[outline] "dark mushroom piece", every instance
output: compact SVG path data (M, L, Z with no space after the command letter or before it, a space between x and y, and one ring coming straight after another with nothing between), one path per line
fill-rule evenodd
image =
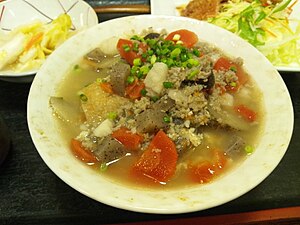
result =
M145 40L150 39L156 39L160 37L160 34L158 33L151 33L147 34L144 38Z

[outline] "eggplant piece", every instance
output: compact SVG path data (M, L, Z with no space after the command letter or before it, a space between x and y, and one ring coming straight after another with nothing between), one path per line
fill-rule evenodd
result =
M130 65L122 61L117 62L112 68L109 73L110 75L110 79L113 91L115 93L120 96L124 96L125 95L125 91L127 79L130 74Z
M110 136L106 136L103 140L97 147L97 149L93 151L93 154L97 157L100 162L104 163L108 163L119 159L125 156L127 152L125 147L119 142Z
M136 117L137 131L137 132L144 133L152 133L157 131L161 129L164 129L168 127L168 124L163 120L166 115L167 117L167 114L166 113L159 110L149 109L147 109Z

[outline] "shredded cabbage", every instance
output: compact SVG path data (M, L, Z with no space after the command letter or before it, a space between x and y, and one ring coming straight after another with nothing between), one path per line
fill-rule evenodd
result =
M259 50L276 66L300 66L300 20L293 20L293 23L297 24L293 30L288 19L291 10L288 6L292 0L285 0L278 4L263 6L260 1L231 0L221 5L220 12L216 17L210 18L207 21L224 28L238 35L249 42Z
M47 57L50 54L60 45L71 36L74 32L71 31L72 22L70 16L66 14L61 14L55 19L49 23L44 23L38 20L34 21L29 24L19 26L8 33L0 32L0 52L1 60L8 63L0 63L0 70L12 70L17 73L37 69L40 67ZM17 36L21 34L25 37L22 45L15 41ZM17 56L14 53L17 49L19 52Z

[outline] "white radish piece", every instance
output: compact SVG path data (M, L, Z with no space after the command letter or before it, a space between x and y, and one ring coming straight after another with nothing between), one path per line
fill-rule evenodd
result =
M151 69L148 73L144 81L146 89L150 94L158 95L162 92L163 88L163 82L165 82L167 77L168 70L168 66L165 63L159 62L155 63L154 63L152 68Z
M100 137L104 137L112 133L113 125L114 125L112 120L108 119L104 120L97 128L95 128L93 132L95 136Z

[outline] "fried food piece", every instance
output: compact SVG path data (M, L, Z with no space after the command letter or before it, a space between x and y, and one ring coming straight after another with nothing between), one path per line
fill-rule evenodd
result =
M193 0L188 3L188 5L181 11L181 15L184 16L193 18L201 20L205 20L211 17L212 17L216 16L219 10L220 2L220 0Z
M121 97L117 95L107 93L103 91L99 84L100 83L95 82L94 83L82 89L81 91L86 97L86 101L82 101L82 108L87 120L87 121L91 122L96 121L100 121L105 120L109 112L117 112L120 107L127 104L130 104L130 101L128 99Z

